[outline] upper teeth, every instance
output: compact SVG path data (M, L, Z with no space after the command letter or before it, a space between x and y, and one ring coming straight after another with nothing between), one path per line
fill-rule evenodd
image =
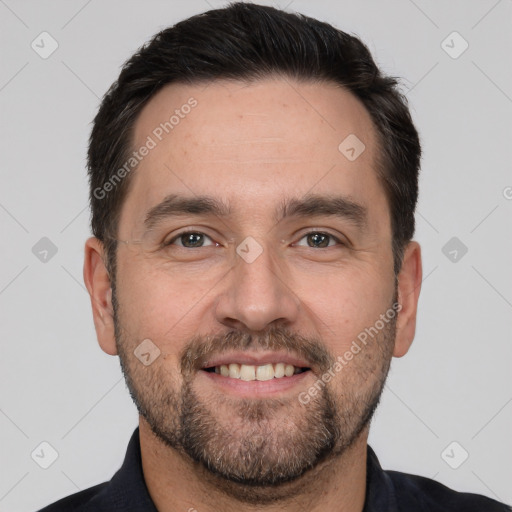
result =
M237 378L246 381L254 381L252 380L265 381L275 378L288 377L300 372L300 368L297 368L292 365L283 363L271 364L267 364L259 366L233 363L226 365L215 366L215 373L219 373L226 377Z

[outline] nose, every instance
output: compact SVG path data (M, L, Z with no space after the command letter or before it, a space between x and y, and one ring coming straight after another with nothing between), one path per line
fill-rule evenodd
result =
M286 275L286 269L282 270L269 250L264 249L262 253L253 261L243 259L237 255L232 271L227 274L224 286L216 302L215 313L217 320L228 327L255 332L263 331L273 323L288 326L296 321L300 312L300 300L291 288L290 280Z

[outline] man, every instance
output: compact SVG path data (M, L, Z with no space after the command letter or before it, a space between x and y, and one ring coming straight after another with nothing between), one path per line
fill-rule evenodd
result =
M383 471L367 442L370 421L379 401L392 357L402 357L412 343L422 274L420 248L413 238L421 146L403 97L397 92L395 80L381 75L365 46L357 39L316 20L257 5L239 3L196 16L160 33L129 60L102 102L90 137L89 160L93 236L85 244L84 280L90 295L98 341L106 354L119 355L126 382L141 417L122 467L110 482L97 485L46 507L44 511L288 511L504 511L506 506L482 496L452 491L437 482L411 475Z

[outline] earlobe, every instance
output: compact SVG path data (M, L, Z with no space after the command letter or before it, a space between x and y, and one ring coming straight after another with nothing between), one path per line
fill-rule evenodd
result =
M110 355L117 355L114 330L114 319L112 303L112 291L110 279L105 263L104 247L101 241L94 237L90 237L85 244L84 264L83 273L84 281L90 296L93 318L99 344L103 351Z
M417 306L421 287L422 275L421 249L419 244L412 240L405 249L402 266L398 276L398 301L401 306L396 325L396 334L394 351L393 355L396 357L401 357L406 354L410 347L414 338L416 325Z

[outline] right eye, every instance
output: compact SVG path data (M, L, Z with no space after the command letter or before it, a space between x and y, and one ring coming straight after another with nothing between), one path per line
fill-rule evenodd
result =
M171 239L163 244L165 248L172 245L177 245L184 248L199 248L204 247L204 238L211 240L209 236L201 232L195 231L184 231L174 236L172 239ZM214 244L216 246L220 245L215 242L213 244L209 244L210 246ZM175 242L180 242L176 244Z

